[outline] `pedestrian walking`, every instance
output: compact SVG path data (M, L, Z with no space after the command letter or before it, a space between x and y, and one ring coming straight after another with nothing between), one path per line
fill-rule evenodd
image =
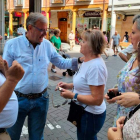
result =
M110 46L113 39L113 47L114 55L112 56L117 56L118 49L120 41L120 36L116 30L115 33L112 37L111 41L110 42Z
M40 13L31 13L26 20L26 26L27 32L21 36L10 40L6 42L3 55L3 59L7 60L10 67L15 59L22 65L25 72L23 77L20 81L15 88L15 93L17 94L19 106L18 117L15 125L7 130L10 135L12 140L19 140L21 133L22 129L26 116L28 116L28 122L29 140L43 140L43 132L45 125L49 104L49 95L47 91L48 83L48 67L50 62L56 66L62 69L68 69L77 70L78 64L77 58L69 59L65 59L57 53L56 49L53 47L52 43L44 38L46 36L47 28L47 20L45 16ZM78 58L81 60L82 58Z
M69 83L59 82L57 86L62 88L60 95L65 98L72 99L71 106L72 109L73 107L73 111L71 115L73 116L74 110L76 110L76 106L78 108L82 106L85 107L84 112L81 116L81 120L79 121L80 118L77 118L79 123L73 122L76 126L77 123L77 136L78 140L97 140L97 133L99 132L103 125L105 120L106 112L106 105L103 99L104 97L104 91L108 75L106 66L101 56L105 46L105 41L102 32L98 30L92 30L94 31L87 30L82 33L82 42L80 43L81 47L81 48L80 52L85 56L85 60L84 61L81 65L79 69L75 74L73 78L73 83ZM74 101L76 105L75 104L72 108L72 105ZM76 112L75 117L79 114Z
M9 127L13 126L16 121L18 113L18 101L16 95L14 91L14 89L18 82L23 76L24 75L24 71L20 64L15 61L13 63L11 67L9 69L7 62L3 60L1 56L0 57L0 92L0 140L11 140L10 136L9 135L6 131L6 128L11 128Z
M123 40L123 42L129 42L129 38L128 33L126 30Z
M108 40L106 35L106 31L103 31L104 38L106 43L106 47L104 48L106 48L108 44ZM108 55L107 54L105 50L103 51L106 56L106 59L110 56Z
M18 35L22 35L25 34L26 30L23 28L22 24L20 24L18 30L17 28L17 33Z
M76 44L80 45L79 44L80 42L79 41L80 35L76 27L75 32L75 40Z
M55 29L54 32L54 36L52 36L50 40L57 52L59 53L59 51L62 51L61 42L60 35L61 31L59 29ZM55 73L57 72L55 68L55 65L52 64L51 70L54 74Z
M70 46L70 50L73 50L73 48L75 45L75 33L74 35L73 30L71 30L71 33L69 35Z

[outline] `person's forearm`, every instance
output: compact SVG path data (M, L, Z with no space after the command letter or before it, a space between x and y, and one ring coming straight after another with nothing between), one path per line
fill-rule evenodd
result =
M119 55L123 61L128 62L127 56L126 56L122 53L120 51Z
M101 98L94 97L91 95L84 95L78 94L77 99L78 101L84 104L89 105L99 105L97 106L101 105L101 104L103 101L103 97Z
M73 89L74 85L73 87L73 83L68 83L69 87L69 89Z
M9 100L9 99L11 96L17 83L10 80L6 80L4 84L0 87L0 112L1 112Z

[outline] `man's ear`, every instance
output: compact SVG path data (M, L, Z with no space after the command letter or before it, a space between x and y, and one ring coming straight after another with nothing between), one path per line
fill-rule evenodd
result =
M32 29L33 26L32 25L28 25L27 29L28 27L27 31L28 29L28 31Z

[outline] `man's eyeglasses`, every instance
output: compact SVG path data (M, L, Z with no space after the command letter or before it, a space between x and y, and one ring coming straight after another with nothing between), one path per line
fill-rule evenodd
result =
M52 104L54 108L57 108L61 106L61 104L57 104L55 105L53 101L53 93L52 95ZM62 104L63 105L67 104L68 100L67 98Z
M48 31L44 29L39 29L39 28L33 25L32 26L42 33L46 33Z

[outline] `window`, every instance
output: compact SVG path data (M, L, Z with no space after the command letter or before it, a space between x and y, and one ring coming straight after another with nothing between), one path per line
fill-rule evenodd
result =
M14 6L23 5L23 0L14 0Z
M17 0L17 5L23 5L23 0Z

